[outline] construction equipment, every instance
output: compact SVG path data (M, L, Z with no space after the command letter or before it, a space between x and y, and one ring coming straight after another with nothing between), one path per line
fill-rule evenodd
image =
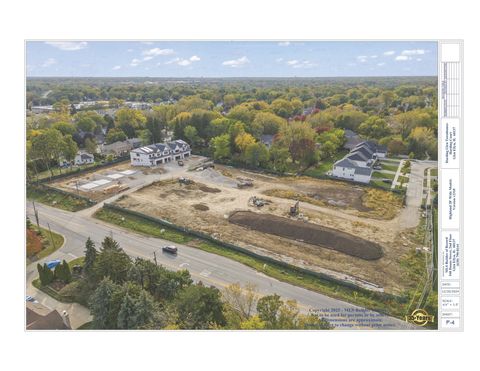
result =
M294 206L290 207L290 216L298 216L299 212L299 201L297 201Z
M249 204L253 206L260 207L262 207L270 203L270 201L259 198L255 196L254 196L249 199Z
M194 181L184 177L180 177L178 180L180 184L191 185L189 184L194 184Z
M253 185L253 180L248 178L245 178L237 177L237 187L241 189L242 188L248 187L252 187Z

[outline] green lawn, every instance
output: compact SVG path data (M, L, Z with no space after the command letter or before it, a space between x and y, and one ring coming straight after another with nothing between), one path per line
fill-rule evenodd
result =
M40 251L37 255L37 259L41 259L49 255L58 249L62 246L64 242L64 238L63 236L52 231L51 233L48 229L47 229L40 227L41 232L47 242L46 247ZM39 227L35 227L36 230Z
M52 231L51 234L48 229L42 227L38 228L37 226L32 224L31 229L38 232L40 230L42 237L42 243L43 247L41 251L35 255L30 257L27 256L26 261L27 265L31 263L44 258L48 256L58 249L63 245L64 241L63 236Z
M372 178L380 178L380 179L384 178L392 180L395 178L395 174L380 172L381 171L376 171L372 173Z
M432 168L430 171L430 175L433 176L438 176L438 168Z
M379 293L362 290L358 290L324 279L319 278L296 270L265 261L260 258L253 257L238 251L232 250L210 241L198 239L181 232L168 228L146 219L116 210L103 209L96 212L94 216L99 219L144 234L165 239L184 244L226 257L244 264L278 280L325 294L331 297L350 302L354 304L401 318L405 315L405 299L397 297L388 297Z
M304 175L315 177L316 176L321 176L326 174L327 172L332 170L333 166L334 163L344 157L348 152L347 150L344 150L337 152L335 156L333 158L329 159L322 160L316 167L312 167L308 169L304 172Z
M390 183L386 183L381 180L380 180L373 178L372 179L370 182L371 185L374 185L380 187L384 189L389 190L391 189L391 185Z
M53 172L53 176L56 176L62 174L68 174L78 172L78 171L96 166L100 164L99 162L95 162L92 164L88 164L67 168L65 168L55 167L51 169L52 171L48 170L43 171L33 176L36 181L38 175L38 180L39 180L52 177L52 172Z
M402 183L403 180L403 184L407 184L409 181L409 177L403 176L399 176L397 180L398 183Z
M95 203L79 198L75 197L75 195L67 195L50 188L48 189L40 187L32 186L27 186L27 198L33 200L61 209L75 212L92 206Z
M396 172L398 168L398 164L394 165L395 164L390 164L383 161L381 161L382 170L386 170Z

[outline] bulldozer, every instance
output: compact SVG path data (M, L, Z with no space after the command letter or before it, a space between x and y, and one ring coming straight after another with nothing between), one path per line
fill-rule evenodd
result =
M247 178L237 177L237 187L240 189L248 187L252 187L253 185L253 180L249 178Z
M180 184L182 184L189 185L194 183L194 181L184 177L180 177L178 180Z
M298 216L299 214L300 209L299 208L299 201L297 201L294 206L290 207L290 216Z
M266 200L259 198L255 196L254 196L249 199L249 204L253 205L251 206L262 207L270 203L268 200Z

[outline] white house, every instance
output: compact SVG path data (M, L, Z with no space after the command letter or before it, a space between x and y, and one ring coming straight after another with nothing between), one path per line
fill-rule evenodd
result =
M342 159L333 164L332 176L357 182L366 183L370 183L372 172L373 172L372 168L378 158L384 158L386 155L386 151L385 147L380 146L370 141L364 141L354 146L349 153Z
M347 158L343 158L335 163L333 167L332 174L335 177L350 180L357 182L365 183L369 183L371 179L372 169L371 167L367 167L359 166L353 161L352 161Z
M93 154L88 153L84 152L78 152L75 157L74 162L75 165L79 165L88 164L94 163L94 158Z
M134 149L135 150L130 151L131 165L134 166L153 166L176 160L183 159L191 155L191 150L189 145L181 139L164 143L158 143Z

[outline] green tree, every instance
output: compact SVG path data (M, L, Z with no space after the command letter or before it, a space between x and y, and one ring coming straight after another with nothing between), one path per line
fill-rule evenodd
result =
M101 245L101 251L108 250L112 250L119 251L117 252L123 251L120 247L117 241L115 241L112 237L108 236L106 236L102 242Z
M115 119L116 127L120 128L124 132L128 138L134 138L136 130L144 129L147 119L145 115L140 111L133 109L126 108L122 108L117 111L115 115Z
M78 151L78 146L76 142L73 139L71 135L66 135L64 138L64 142L63 149L62 151L63 155L67 161L73 161Z
M97 250L96 250L94 242L92 241L90 237L89 236L85 244L85 249L84 272L86 273L87 277L91 272L96 260L97 254Z
M138 328L144 327L153 322L157 311L157 307L153 299L149 293L142 289L140 296L136 299L134 308L135 318L135 327Z
M53 124L52 127L53 128L61 132L63 136L64 135L72 135L74 134L76 130L74 125L68 122L57 122Z
M203 99L199 96L195 95L193 96L187 96L180 99L176 105L176 109L177 113L186 112L191 112L196 109L211 110L213 106L213 104L211 101Z
M245 124L251 124L254 119L255 115L255 111L250 107L248 105L242 104L243 105L238 105L232 108L229 112L227 116L230 119L234 120L239 121Z
M95 260L93 272L96 281L99 281L105 277L110 277L114 283L121 283L125 282L132 263L128 256L118 245L118 243L109 237L106 237L102 243L102 247Z
M437 139L432 129L424 127L417 127L412 130L408 138L408 150L415 154L415 158L421 158L430 157L436 160L437 152Z
M359 132L363 135L369 138L378 139L386 136L390 134L390 128L385 120L377 116L372 116L365 120L359 127Z
M97 151L97 146L96 141L90 138L86 138L85 141L85 148L88 153L95 154Z
M300 314L297 321L296 328L306 330L330 330L334 328L326 319L314 314L308 314L306 315Z
M235 145L238 150L243 154L248 146L255 143L255 138L250 134L245 132L241 132L243 133L238 134L235 139Z
M257 315L255 315L241 322L239 327L243 330L258 330L265 329L266 327L266 323Z
M219 290L212 287L206 287L202 285L191 285L181 291L175 300L174 304L178 317L178 325L184 329L208 329L217 326L224 326L226 322L223 312L223 304Z
M137 323L135 313L135 300L130 296L128 292L127 292L123 299L117 319L117 328L122 329L133 329L137 327Z
M190 145L194 145L198 140L198 132L196 128L190 125L187 125L184 129L184 133L185 137Z
M65 149L65 142L61 133L61 132L55 129L51 128L36 136L32 138L32 148L31 146L32 157L40 159L44 164L46 168L50 169L52 177L54 175L52 170L50 166L50 162L54 160L57 164L63 154Z
M358 126L368 118L368 115L360 111L351 109L353 110L344 111L338 115L335 121L335 126L339 128L348 129L355 131L358 131Z
M310 124L298 121L293 121L281 128L279 135L278 144L288 148L293 162L298 161L305 163L308 161L306 161L315 149L315 142L316 132L311 128Z
M63 267L62 271L63 278L63 282L67 284L71 282L72 280L72 275L69 264L68 264L64 259L62 263Z
M235 121L227 118L218 118L211 121L208 130L208 136L212 138L218 136L222 135L227 133L229 128Z
M213 153L214 159L227 159L231 157L230 140L230 136L227 134L219 136L218 136L212 139L211 141L211 145L213 149Z
M284 173L287 169L287 164L289 156L289 152L287 148L281 146L274 143L270 148L269 153L271 161L272 161L274 170Z
M91 296L89 304L90 311L93 318L92 321L92 327L96 329L107 329L112 328L111 318L110 317L111 303L114 293L119 290L119 286L113 283L109 277L104 277L106 278L102 279L97 288Z
M288 118L292 116L294 112L294 107L291 102L285 99L279 98L280 99L275 99L271 104L271 108L274 113L279 116L284 118Z
M278 294L271 295L265 296L258 300L257 307L257 311L260 319L266 323L266 327L272 329L277 328L278 324L278 320L277 316L280 309L283 304L283 302Z
M247 146L245 150L244 157L246 163L251 166L256 167L263 166L268 162L269 158L269 154L268 150L264 144L256 142L258 143L252 143Z
M262 133L265 134L273 135L277 134L281 127L286 124L286 120L272 113L268 112L258 112L255 116L253 123L259 125L262 129Z
M106 139L106 143L109 144L119 141L125 141L127 138L126 134L121 130L119 129L111 129L107 132Z
M84 132L94 132L96 125L95 121L91 118L87 117L81 117L77 122L76 124L78 129Z

